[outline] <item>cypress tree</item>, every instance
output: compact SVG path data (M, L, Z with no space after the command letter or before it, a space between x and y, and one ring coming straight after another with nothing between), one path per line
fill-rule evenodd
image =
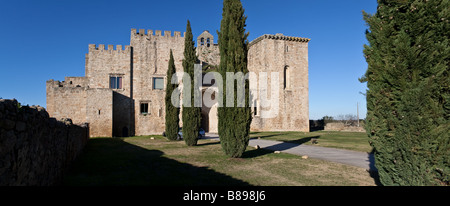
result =
M191 80L191 86L190 97L188 91L183 91L183 98L191 98L191 105L186 107L183 103L182 118L183 122L183 126L182 130L183 138L188 146L193 146L197 145L197 142L201 125L201 107L194 107L194 92L199 92L194 87L194 66L197 61L196 50L191 28L189 20L188 19L187 24L185 39L185 44L183 66L184 72L190 76ZM184 86L183 88L184 90L188 87ZM182 83L185 85L185 82Z
M175 78L177 77L173 75L176 73L176 68L174 63L174 59L173 54L171 49L170 51L170 55L169 64L167 72L166 94L165 99L165 112L166 110L165 116L166 136L168 139L173 141L178 139L177 138L179 130L179 120L180 108L173 105L171 100L173 91L176 89L175 85L171 83L173 77ZM179 101L179 96L178 99Z
M240 0L224 0L223 5L223 11L220 32L218 32L219 38L220 52L221 60L219 68L219 73L225 78L228 71L234 73L241 72L244 74L248 74L247 63L247 49L248 43L247 39L248 35L245 31L245 25L246 17ZM248 102L249 92L249 83L247 79L245 82L245 107L237 107L237 97L238 85L234 81L234 107L227 107L226 99L226 94L233 91L227 91L227 82L224 80L222 94L224 94L223 103L223 107L218 107L218 129L221 145L226 155L233 158L240 158L245 151L249 141L250 124L252 119L251 114L251 109Z
M368 90L366 94L367 102L367 109L366 128L375 156L375 165L378 170L381 183L385 185L449 185L450 171L450 91L449 68L450 50L449 39L450 33L449 22L449 0L435 0L431 1L413 0L379 0L377 11L374 15L364 14L364 18L370 28L365 34L370 45L365 45L364 52L369 69L360 81L367 82Z

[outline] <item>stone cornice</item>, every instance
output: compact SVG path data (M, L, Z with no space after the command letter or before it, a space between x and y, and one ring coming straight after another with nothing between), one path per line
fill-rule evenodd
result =
M264 39L269 39L280 40L291 41L307 43L311 40L307 38L298 37L286 36L285 36L281 34L271 35L273 34L266 34L257 38L249 43L249 47L250 47Z

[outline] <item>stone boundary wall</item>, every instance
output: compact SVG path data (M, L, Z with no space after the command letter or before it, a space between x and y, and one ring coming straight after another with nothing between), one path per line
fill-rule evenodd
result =
M362 127L352 126L348 126L341 122L334 122L330 123L327 123L324 128L325 131L340 131L357 132L365 132L365 129Z
M45 108L38 106L20 106L16 100L10 100L0 99L0 186L43 186L56 185L60 184L64 173L72 161L80 155L88 140L89 129L88 124L78 125L73 124L70 119L64 119L60 121L50 117Z

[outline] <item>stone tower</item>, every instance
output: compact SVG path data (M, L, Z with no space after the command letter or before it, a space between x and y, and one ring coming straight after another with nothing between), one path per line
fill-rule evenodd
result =
M177 72L183 72L182 62L184 49L184 34L182 37L180 32L176 32L164 31L164 36L160 30L154 31L141 29L138 31L132 28L131 33L130 45L133 49L133 98L134 111L135 135L162 134L165 128L165 99L166 71L167 73L170 50L173 52Z
M278 103L279 109L275 118L261 118L261 112L271 108L264 108L261 104L260 93L254 101L253 112L254 115L251 127L252 131L298 131L309 132L309 104L308 81L308 43L310 39L305 38L284 36L283 34L277 34L275 35L264 35L250 42L248 54L248 68L250 72L254 72L258 74L261 72L267 72L269 81L268 83L275 80L271 78L271 73L278 73L279 80L278 84L279 92L275 91L278 95ZM267 97L275 96L272 91ZM270 83L267 92L271 91Z

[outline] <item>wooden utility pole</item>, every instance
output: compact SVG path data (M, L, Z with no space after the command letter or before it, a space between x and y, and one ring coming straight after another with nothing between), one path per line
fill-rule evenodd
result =
M359 116L359 104L357 101L357 126L359 127L360 126L359 119L360 119Z

